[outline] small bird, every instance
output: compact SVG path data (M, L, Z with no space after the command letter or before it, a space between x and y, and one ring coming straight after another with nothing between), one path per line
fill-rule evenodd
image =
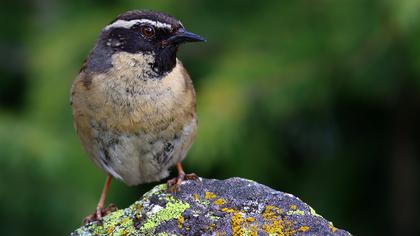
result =
M195 138L197 129L196 98L195 92L191 79L183 65L176 57L178 47L183 43L206 41L203 37L187 31L179 20L164 13L146 10L132 10L120 15L102 30L97 41L73 83L71 91L71 102L74 124L78 136L83 146L95 164L108 174L95 214L86 218L86 222L100 220L109 210L104 205L108 188L113 176L131 186L160 180L167 177L169 168L176 165L179 176L167 182L169 186L177 188L185 178L195 178L194 174L186 175L182 168L181 162L185 157Z

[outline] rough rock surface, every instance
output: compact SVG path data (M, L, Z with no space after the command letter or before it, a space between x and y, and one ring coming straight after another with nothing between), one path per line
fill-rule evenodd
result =
M202 179L201 183L197 181L187 181L182 184L178 192L174 193L167 191L165 183L154 188L128 208L119 210L104 217L102 224L93 222L74 231L71 235L202 235L344 235L351 235L347 232L336 228L331 223L320 216L309 206L293 195L277 191L255 182L239 178L233 178L225 180L216 180Z

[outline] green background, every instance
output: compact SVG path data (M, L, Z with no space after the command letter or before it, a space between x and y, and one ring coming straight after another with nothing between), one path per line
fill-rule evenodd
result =
M72 0L16 0L1 2L0 14L0 235L65 235L80 225L82 218L93 211L106 176L93 166L82 149L73 129L69 99L70 86L101 29L120 13L130 9L154 9L176 16L191 31L207 38L207 43L184 45L178 55L190 72L198 94L199 135L184 164L186 170L208 178L226 178L236 176L252 179L276 189L297 195L338 227L346 229L356 235L414 235L420 232L419 204L420 68L420 0L274 0L270 1L128 0L114 1ZM153 184L130 187L116 181L111 184L109 199L123 209L151 188Z

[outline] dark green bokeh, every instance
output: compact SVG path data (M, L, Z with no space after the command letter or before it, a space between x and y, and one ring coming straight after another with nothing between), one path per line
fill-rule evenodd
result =
M419 201L420 71L420 0L341 0L203 1L191 0L105 1L24 0L3 2L0 13L0 235L64 235L79 226L82 218L93 211L106 176L93 166L82 149L73 130L69 102L69 90L72 82L101 29L118 14L129 9L152 9L166 12L179 18L188 29L207 38L207 44L192 44L181 48L179 55L192 76L198 93L199 135L185 163L185 169L207 178L225 178L237 176L253 179L277 189L295 194L336 225L358 235L414 235L419 233ZM129 187L113 181L108 200L125 208L153 185Z

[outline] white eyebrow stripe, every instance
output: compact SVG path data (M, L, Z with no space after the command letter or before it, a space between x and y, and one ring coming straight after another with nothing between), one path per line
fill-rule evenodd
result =
M134 25L140 23L147 23L154 26L158 28L161 28L172 29L172 26L169 24L151 20L147 19L135 19L137 20L132 20L128 21L124 20L118 20L109 25L105 27L105 30L108 30L112 28L130 28Z

